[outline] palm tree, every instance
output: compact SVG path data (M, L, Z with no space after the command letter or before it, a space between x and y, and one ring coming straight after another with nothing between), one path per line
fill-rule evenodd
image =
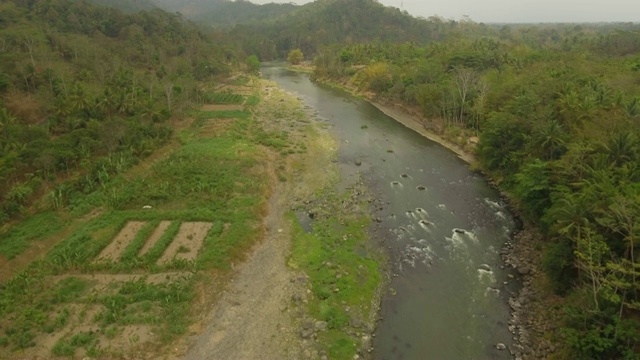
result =
M581 193L568 194L557 201L547 214L550 218L555 220L555 224L552 225L552 231L561 236L574 241L578 239L582 238L584 228L590 226L589 215L590 211L587 198Z
M566 146L566 141L567 135L562 126L556 119L542 123L534 129L534 132L532 142L534 149L538 149L542 152L544 160L550 160L557 159L565 153L567 149Z
M618 133L609 140L607 144L604 145L603 149L612 167L619 167L626 163L636 161L638 156L638 138L632 133L624 131Z

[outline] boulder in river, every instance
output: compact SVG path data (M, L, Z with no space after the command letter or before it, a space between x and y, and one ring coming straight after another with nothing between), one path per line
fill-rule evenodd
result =
M481 264L478 268L478 269L483 270L488 272L492 270L491 269L489 265L487 264Z

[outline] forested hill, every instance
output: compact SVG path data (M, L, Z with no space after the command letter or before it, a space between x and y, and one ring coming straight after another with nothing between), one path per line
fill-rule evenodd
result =
M48 193L52 205L59 206L72 201L76 194L89 193L107 181L112 174L122 171L167 139L171 131L166 121L198 100L200 95L198 81L226 75L235 56L207 37L197 28L179 16L156 10L129 15L113 9L95 6L83 1L51 0L22 1L22 0L0 2L0 149L0 223L28 211L29 204ZM68 179L62 186L60 179Z
M287 15L277 19L256 24L239 25L229 33L241 43L246 53L255 53L263 60L282 58L292 49L299 48L306 54L314 55L318 48L326 44L392 41L407 41L423 44L465 34L469 36L481 36L490 29L485 25L468 22L445 21L439 18L421 19L413 17L397 8L387 7L373 0L319 0L303 6Z
M189 18L192 18L200 14L207 12L218 4L223 2L227 2L229 0L149 0L152 2L158 7L168 12L174 13L178 12Z
M235 1L226 1L214 3L199 13L194 14L189 18L205 26L222 27L226 27L241 24L254 23L263 21L270 22L288 15L300 8L292 3L286 4L270 3L262 5L255 4L244 0L239 0Z

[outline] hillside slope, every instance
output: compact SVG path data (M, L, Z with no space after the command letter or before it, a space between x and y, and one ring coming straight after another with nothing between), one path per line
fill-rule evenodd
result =
M299 48L306 54L313 54L322 46L339 43L382 42L388 41L393 42L401 41L423 44L463 34L470 36L480 36L493 30L486 25L466 22L447 21L436 17L427 19L416 18L396 8L385 6L373 0L319 0L303 6L287 15L274 20L251 24L239 25L229 33L243 44L246 53L256 52L261 59L284 58L289 50Z
M0 182L0 224L15 216L28 213L29 205L50 191L59 207L72 201L76 193L89 193L108 178L109 173L117 171L112 159L119 158L122 166L128 166L166 139L170 131L165 122L175 113L198 101L198 81L226 74L230 69L228 63L234 59L233 54L210 40L193 25L174 15L158 10L129 15L113 9L97 7L85 2L50 0L38 0L28 5L21 1L0 3L0 37L4 51L0 53L0 148ZM64 190L53 190L61 178L69 179ZM77 179L79 171L86 175Z

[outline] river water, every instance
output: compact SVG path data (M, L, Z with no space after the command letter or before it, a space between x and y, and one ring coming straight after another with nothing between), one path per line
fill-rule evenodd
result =
M421 136L390 118L367 102L353 97L347 93L310 81L307 75L275 66L262 68L263 77L278 82L280 87L297 94L315 113L317 118L328 123L341 144L338 154L342 177L362 177L380 203L374 211L379 222L371 233L377 244L386 248L390 261L389 267L392 277L382 301L381 312L373 344L375 359L431 359L438 360L477 359L511 359L510 351L495 349L498 342L510 346L512 337L507 326L510 315L507 299L514 285L507 270L503 270L499 252L513 231L514 221L496 191L480 176L469 170L467 165L451 151Z

